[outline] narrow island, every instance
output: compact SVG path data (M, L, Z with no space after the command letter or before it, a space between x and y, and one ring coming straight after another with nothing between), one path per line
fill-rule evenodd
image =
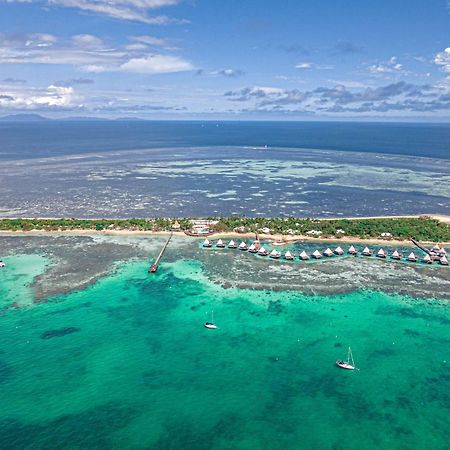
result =
M383 217L320 219L290 217L286 218L215 217L203 218L138 218L106 219L48 218L0 218L0 234L15 233L61 233L82 234L91 233L114 234L163 234L170 233L195 237L216 236L230 236L253 237L257 232L266 239L282 242L289 242L300 240L370 242L374 243L387 242L404 244L413 239L426 243L440 243L446 245L450 245L450 216L405 216Z

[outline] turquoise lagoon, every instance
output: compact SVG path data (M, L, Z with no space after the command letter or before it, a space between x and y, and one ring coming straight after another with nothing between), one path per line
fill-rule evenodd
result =
M138 260L120 264L116 271L83 290L53 297L49 303L34 304L30 281L49 264L42 255L9 256L6 270L0 271L0 308L17 301L21 308L4 308L0 315L0 449L109 449L270 449L275 448L310 449L445 449L450 441L450 310L446 300L428 300L363 291L334 296L306 296L294 291L225 289L207 280L198 261L186 260L163 264L156 275L147 274L148 262ZM345 357L351 345L359 371L342 371L334 365L336 359ZM203 327L213 309L219 330L208 330Z

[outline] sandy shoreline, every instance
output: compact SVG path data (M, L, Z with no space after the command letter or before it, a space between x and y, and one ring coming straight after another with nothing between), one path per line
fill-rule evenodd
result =
M259 239L267 241L278 241L277 246L289 245L291 243L298 241L304 241L322 243L340 243L347 244L358 243L382 245L414 246L410 240L402 240L375 238L365 239L356 237L346 236L339 238L334 237L330 238L318 237L314 237L303 235L295 235L265 234L259 233ZM46 231L39 230L21 231L12 231L0 230L0 236L33 236L44 235L83 236L89 235L92 236L168 236L172 233L169 231L146 231L124 230L104 230L100 231L87 229L81 229L79 230L68 230ZM225 239L223 238L247 240L255 239L255 233L218 232L208 236L209 239ZM204 239L204 236L189 236L181 231L174 231L173 236L197 239ZM450 242L439 242L439 245L450 246ZM437 242L425 241L420 241L425 244L434 244Z

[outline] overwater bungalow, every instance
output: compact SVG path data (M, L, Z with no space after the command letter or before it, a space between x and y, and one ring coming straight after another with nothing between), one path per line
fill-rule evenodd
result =
M408 255L408 258L407 256L408 261L412 262L416 262L418 261L418 257L412 252Z
M321 252L319 250L315 250L312 254L312 256L316 259L320 259L322 256Z
M294 258L293 254L289 251L286 251L284 255L284 259L289 260L293 260Z
M387 255L383 248L380 248L377 253L376 256L380 258L386 258Z
M219 239L216 244L216 247L220 248L224 248L225 247L225 243L221 240L223 239Z
M238 245L239 250L246 251L248 250L248 246L247 245L243 240L239 245L239 247Z
M275 259L279 259L281 256L281 252L278 251L274 249L270 252L269 257Z
M310 259L309 255L304 251L302 251L299 256L301 260L306 260Z
M212 247L213 243L212 245L212 242L207 239L205 239L203 243L203 247L208 248Z
M329 248L327 248L324 252L323 254L327 257L331 257L335 255L334 254L333 251Z
M445 255L441 257L439 261L441 265L445 265L448 266L449 264L449 262L446 256Z
M363 249L362 254L364 256L372 256L372 250L370 250L367 246Z
M344 251L339 245L334 251L335 254L340 256L341 255L345 254L344 253Z
M234 249L238 247L238 244L233 240L231 240L228 245L228 248L232 248Z
M251 253L257 253L258 251L257 246L256 248L255 244L252 243L248 248L248 251Z
M429 254L426 254L422 260L422 262L426 263L427 264L432 264L432 259Z
M270 253L262 246L258 251L257 254L261 256L266 256Z
M358 252L356 248L353 245L349 248L348 253L351 255L357 255Z
M401 255L396 249L391 255L391 259L398 260L402 259L401 258Z

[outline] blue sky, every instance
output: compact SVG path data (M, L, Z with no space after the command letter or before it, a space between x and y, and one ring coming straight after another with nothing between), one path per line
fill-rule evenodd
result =
M282 0L0 0L0 114L38 113L52 117L80 116L200 119L379 120L407 120L446 121L450 120L450 6L447 0Z

